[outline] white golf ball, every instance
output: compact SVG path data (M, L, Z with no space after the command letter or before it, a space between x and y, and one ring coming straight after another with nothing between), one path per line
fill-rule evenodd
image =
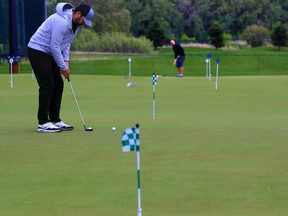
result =
M116 127L112 127L112 131L116 131Z

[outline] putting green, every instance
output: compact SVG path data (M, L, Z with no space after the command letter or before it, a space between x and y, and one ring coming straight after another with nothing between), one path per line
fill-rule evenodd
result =
M288 211L288 176L287 141L288 121L287 108L288 76L263 76L219 77L219 89L215 91L215 78L210 81L203 77L186 77L182 79L167 77L158 80L156 88L156 118L152 120L152 86L151 77L133 77L127 80L119 76L71 75L71 81L87 127L93 127L94 132L85 132L67 81L65 85L61 116L64 121L75 126L75 130L53 134L41 134L36 132L37 122L36 118L38 90L35 80L29 74L18 74L13 77L14 87L10 88L9 75L0 75L0 138L0 215L11 216L19 215L40 216L94 216L137 215L137 191L136 158L135 153L122 153L120 138L125 128L140 124L142 201L143 215L156 216L236 216L285 216ZM135 87L126 87L128 82L135 82ZM110 130L114 125L117 131Z

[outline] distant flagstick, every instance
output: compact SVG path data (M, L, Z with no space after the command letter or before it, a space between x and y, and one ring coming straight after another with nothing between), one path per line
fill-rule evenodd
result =
M137 169L138 189L138 216L142 216L141 200L141 196L140 177L140 133L139 124L136 124L136 128L132 127L133 128L128 128L123 132L121 140L122 142L122 148L123 152L136 151L137 155Z
M211 68L211 60L212 54L210 53L209 52L207 56L208 58L208 77L211 82L212 77Z
M152 81L153 91L153 95L152 110L152 116L154 120L155 118L155 111L156 113L155 106L155 93L156 95L155 91L155 87L157 83L157 76L154 72L152 75Z
M132 74L131 73L131 63L132 59L130 58L128 58L128 77L130 78Z
M11 58L9 59L10 69L10 87L13 88L13 72L12 65L14 61L13 58Z
M216 65L216 76L215 89L218 90L218 73L220 60L218 57L216 60L217 67Z

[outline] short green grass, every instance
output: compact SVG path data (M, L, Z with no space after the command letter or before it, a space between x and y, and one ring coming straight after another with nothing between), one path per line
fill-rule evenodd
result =
M152 120L152 90L151 77L133 77L127 80L122 76L71 75L71 79L86 125L94 128L94 132L85 132L73 98L66 81L62 109L62 117L64 121L75 126L75 130L56 134L40 134L36 132L37 90L37 84L30 74L16 74L14 78L14 88L10 88L9 75L0 75L0 115L1 119L0 126L0 216L95 216L120 216L137 215L137 197L136 158L135 153L122 153L120 140L123 129L140 123L142 199L143 215L156 216L283 216L287 215L288 189L287 106L288 76L240 76L219 77L219 89L215 90L214 77L211 82L204 77L188 77L180 79L166 77L159 79L156 88L156 118ZM127 82L136 82L136 88L126 88ZM111 126L116 126L117 130L113 132Z
M272 75L288 75L288 67L286 63L287 56L287 48L283 49L279 51L274 47L247 48L238 50L223 50L207 49L191 47L185 47L186 59L184 64L185 70L185 76L204 76L206 68L206 63L205 63L208 53L212 53L211 64L212 73L216 74L216 58L220 58L219 73L221 76ZM128 75L129 67L128 62L128 58L132 58L131 67L132 76L151 76L152 72L166 76L175 76L176 70L175 66L173 64L173 52L171 47L164 47L158 54L148 55L127 54L85 53L72 53L70 61L71 71L74 74L107 75L119 75L121 76ZM19 67L19 73L25 74L29 74L32 70L28 60L23 58ZM0 66L0 74L9 74L9 66L6 60Z

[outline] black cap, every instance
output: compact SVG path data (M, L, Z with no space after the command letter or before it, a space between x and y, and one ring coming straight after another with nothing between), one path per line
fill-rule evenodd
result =
M91 27L92 26L91 19L93 18L94 14L94 12L92 8L87 4L81 4L77 7L76 7L74 11L76 12L80 11L82 15L83 17L84 15L84 21L86 25Z

